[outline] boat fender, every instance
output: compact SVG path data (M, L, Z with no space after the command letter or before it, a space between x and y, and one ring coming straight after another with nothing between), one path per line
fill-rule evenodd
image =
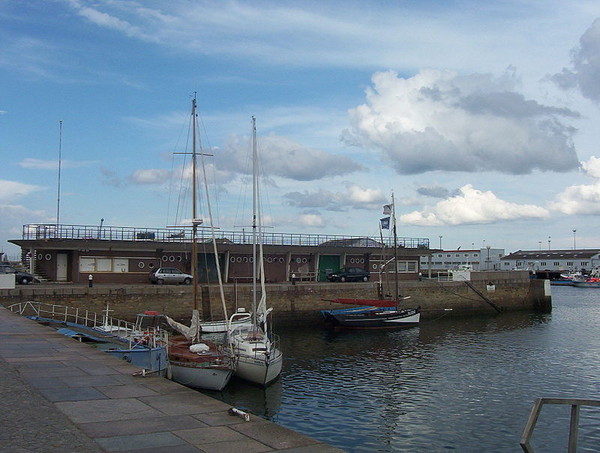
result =
M198 343L196 344L192 344L189 348L190 352L199 354L208 352L211 348L209 346L203 343Z

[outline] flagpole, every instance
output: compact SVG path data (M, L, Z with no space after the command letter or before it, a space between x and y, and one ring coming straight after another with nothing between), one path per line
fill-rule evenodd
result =
M399 302L399 294L398 273L398 267L397 244L397 237L396 224L395 207L395 203L394 194L392 190L392 218L393 226L394 248L395 274L395 295L397 306L398 308Z

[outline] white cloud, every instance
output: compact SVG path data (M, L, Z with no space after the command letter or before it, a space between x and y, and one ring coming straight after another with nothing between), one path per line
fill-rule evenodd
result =
M589 160L581 163L583 171L589 176L595 178L600 179L600 159L595 157L596 156L592 156Z
M577 185L568 187L556 197L555 201L549 203L550 208L569 215L583 214L586 215L600 215L600 182L589 185Z
M11 181L5 180L0 180L0 201L13 201L17 198L24 197L34 192L44 190L43 187Z
M597 180L593 184L585 185L575 185L568 187L556 196L555 200L549 203L550 208L568 215L575 215L579 214L586 215L600 215L600 159L593 156L587 161L581 163L582 170L588 176Z
M460 190L460 194L439 202L435 206L426 208L421 211L416 211L400 216L400 221L406 224L429 226L472 224L485 224L509 220L532 219L543 219L549 217L549 213L546 209L533 205L511 203L497 198L491 191L482 191L475 189L470 185L465 185Z
M477 172L482 171L496 171L512 174L525 174L535 170L569 171L579 165L571 139L575 129L561 123L560 117L577 118L579 114L565 108L556 108L540 104L515 91L517 81L515 75L509 72L499 78L478 74L461 76L449 71L424 70L409 78L403 78L393 71L375 73L372 78L373 86L367 90L367 103L350 111L352 130L344 132L343 139L346 143L380 151L399 174L415 174L436 170Z
M133 172L134 173L130 176L130 180L133 184L148 185L164 184L170 181L171 172L167 170L161 169L141 169Z
M33 158L26 158L17 164L23 168L31 169L50 170L57 170L58 166L58 160L44 160ZM94 161L83 161L61 160L61 168L64 169L75 168L79 168L89 166L98 163Z

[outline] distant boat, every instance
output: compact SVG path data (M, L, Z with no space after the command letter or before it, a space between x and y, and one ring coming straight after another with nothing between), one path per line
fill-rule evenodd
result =
M392 205L384 207L384 214L391 214L392 219L394 243L394 258L386 263L395 262L396 266L394 270L395 296L391 299L332 299L331 302L345 304L357 305L357 307L344 309L320 310L325 322L326 328L335 330L340 329L398 329L418 326L420 321L420 308L402 308L401 303L411 297L403 297L399 295L399 290L397 266L397 240L394 197L392 193ZM386 223L389 227L389 216Z
M577 277L572 279L572 286L583 288L600 288L600 268L594 268L589 275L581 275Z

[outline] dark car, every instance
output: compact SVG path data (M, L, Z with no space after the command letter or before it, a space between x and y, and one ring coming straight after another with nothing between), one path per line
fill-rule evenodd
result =
M188 285L192 283L193 277L192 275L187 274L176 268L166 267L154 269L150 274L149 277L150 282L154 284L183 284Z
M347 268L343 268L335 272L333 272L327 276L328 280L332 282L339 281L343 282L358 281L368 281L370 276L368 271L364 269L355 267L349 267Z
M34 281L35 277L31 274L27 272L22 271L10 265L6 264L0 264L0 274L14 274L16 283L21 284L28 284Z

